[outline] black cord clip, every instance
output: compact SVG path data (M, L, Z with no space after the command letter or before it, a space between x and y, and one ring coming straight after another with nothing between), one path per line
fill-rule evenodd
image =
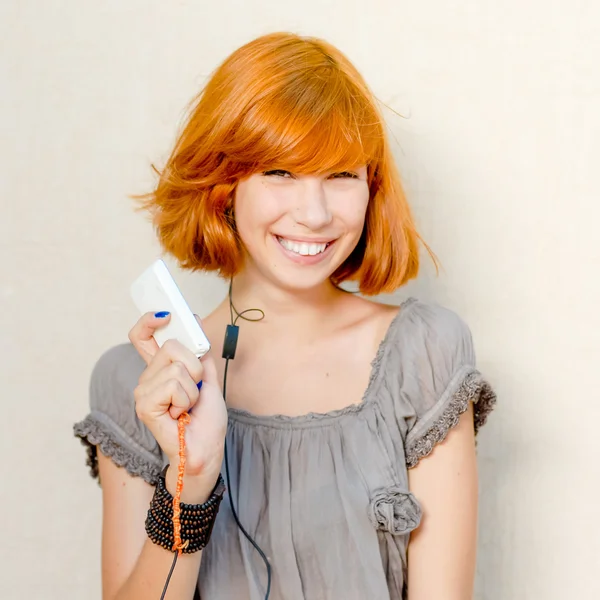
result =
M223 347L222 357L225 359L233 359L235 356L238 338L239 326L230 324L226 328L225 337Z

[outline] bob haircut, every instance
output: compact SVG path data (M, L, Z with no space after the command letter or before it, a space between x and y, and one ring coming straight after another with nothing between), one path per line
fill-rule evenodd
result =
M233 204L237 183L252 174L272 169L283 169L299 174L319 175L366 165L370 195L363 233L355 249L330 278L336 286L346 280L358 281L359 292L369 295L392 292L418 274L420 237L416 230L385 134L384 123L373 96L360 74L341 52L323 40L286 33L273 33L251 41L234 52L218 67L192 105L184 127L163 170L154 191L141 198L142 207L150 210L161 246L177 259L183 269L214 271L228 279L243 269L245 253L236 231Z

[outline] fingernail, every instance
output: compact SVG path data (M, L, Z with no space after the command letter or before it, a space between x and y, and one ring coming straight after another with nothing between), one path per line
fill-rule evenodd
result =
M161 311L154 314L155 319L156 318L165 318L169 316L170 314L170 312L166 311Z
M197 387L199 391L201 389L203 384L202 380L198 382Z

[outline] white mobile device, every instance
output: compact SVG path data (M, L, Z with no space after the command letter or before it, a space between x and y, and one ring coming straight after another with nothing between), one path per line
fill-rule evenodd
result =
M176 339L198 357L205 355L210 349L210 344L207 338L188 305L163 260L158 259L132 284L130 290L133 301L141 313L167 311L171 313L171 319L168 325L156 330L153 336L160 348L167 339Z

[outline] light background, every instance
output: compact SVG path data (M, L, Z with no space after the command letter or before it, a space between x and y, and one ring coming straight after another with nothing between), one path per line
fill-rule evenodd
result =
M126 195L147 190L152 181L148 164L165 159L185 107L212 69L236 47L260 34L282 29L324 37L344 51L363 73L378 97L403 116L386 110L398 162L422 232L444 263L438 279L426 268L420 281L386 302L414 294L456 309L472 327L481 367L499 392L499 406L480 438L481 517L476 595L477 600L590 600L600 598L599 454L599 226L598 173L600 162L600 5L590 0L472 0L407 2L398 0L275 1L53 0L4 0L0 5L0 245L0 339L2 392L0 498L0 598L99 600L100 490L86 473L84 450L72 436L71 426L86 413L88 379L94 362L105 349L123 341L136 316L127 294L129 283L159 252L144 216L134 213ZM197 312L204 315L216 304L224 288L214 277L176 275Z

